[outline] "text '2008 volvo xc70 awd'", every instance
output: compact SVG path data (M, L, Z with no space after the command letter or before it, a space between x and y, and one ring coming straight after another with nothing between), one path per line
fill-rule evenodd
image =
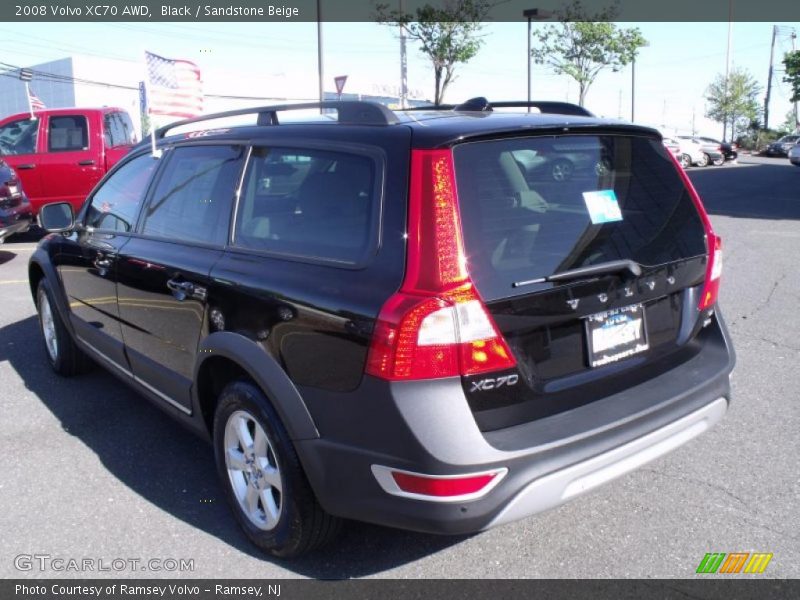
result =
M333 538L343 517L425 532L467 533L502 525L560 504L676 448L717 423L727 410L734 355L717 303L722 260L721 246L696 191L653 129L595 118L576 106L541 102L529 113L496 111L482 98L458 106L394 112L376 103L348 102L266 107L192 119L158 130L155 153L146 143L134 149L94 189L76 216L68 204L47 205L39 218L49 233L31 257L29 275L49 361L62 376L83 370L89 357L213 442L219 476L237 521L255 544L278 557L299 555ZM197 130L198 123L250 113L253 125ZM290 121L300 108L326 111L315 120Z

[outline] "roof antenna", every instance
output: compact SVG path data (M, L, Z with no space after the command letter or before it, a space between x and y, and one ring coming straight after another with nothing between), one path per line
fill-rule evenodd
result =
M491 112L493 110L488 100L484 97L476 97L470 99L463 103L456 105L453 109L454 111L481 112Z

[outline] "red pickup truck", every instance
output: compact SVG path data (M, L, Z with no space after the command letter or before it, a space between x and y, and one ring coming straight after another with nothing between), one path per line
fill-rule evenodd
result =
M104 175L136 142L134 129L129 114L120 108L105 107L101 108L67 108L36 111L33 120L29 113L20 113L0 120L0 157L15 169L30 200L34 216L44 204L62 201L70 201L76 212L94 186Z

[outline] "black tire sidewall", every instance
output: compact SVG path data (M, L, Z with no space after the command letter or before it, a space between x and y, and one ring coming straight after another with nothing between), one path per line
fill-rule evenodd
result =
M214 420L213 440L217 471L227 499L232 508L235 518L250 539L259 547L278 557L291 557L300 551L303 544L304 504L314 499L308 497L310 491L292 443L276 412L259 388L249 382L237 381L226 386L220 395ZM254 417L265 431L273 448L280 471L282 488L281 499L281 510L278 523L273 529L264 531L255 526L243 512L232 488L225 462L224 433L228 419L235 411L245 411Z

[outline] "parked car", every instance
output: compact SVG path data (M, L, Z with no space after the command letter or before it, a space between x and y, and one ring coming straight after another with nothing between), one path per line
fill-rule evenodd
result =
M591 147L592 141L579 140L569 144L554 144L550 151L545 154L532 150L522 150L514 153L513 155L524 176L531 183L544 178L559 182L568 180L576 176L602 176L608 169L609 161L608 157L598 156L597 149Z
M688 168L694 165L699 166L707 166L708 162L708 157L703 151L702 147L699 143L692 140L678 137L672 139L679 144L679 152L676 157L683 168Z
M682 143L682 148L688 146L688 144L699 145L700 151L704 156L699 159L701 160L694 162L699 166L706 166L710 165L719 166L723 164L725 159L719 144L706 142L700 138L693 136L678 136L678 140Z
M800 139L800 135L787 135L772 143L767 146L765 153L768 156L781 156L785 157L792 148Z
M790 149L788 153L788 157L791 163L796 166L800 166L800 142L798 142Z
M0 245L4 242L6 238L16 233L22 233L28 230L32 222L32 213L31 206L25 194L15 171L4 161L0 158Z
M0 156L17 171L36 215L43 204L66 201L77 211L90 191L109 169L127 153L136 141L134 129L129 115L122 108L81 108L49 109L37 111L33 119L29 113L16 114L0 120Z
M672 154L678 158L680 157L681 151L680 153L681 146L679 142L673 138L669 137L665 137L661 140L664 145Z
M738 157L738 147L736 143L732 142L730 143L722 141L709 137L699 136L697 139L703 143L706 143L718 147L718 151L722 153L725 161L735 161Z
M336 119L292 124L278 114L321 104L265 107L211 115L162 128L156 136L161 158L154 160L146 143L135 148L100 182L76 216L70 203L46 204L39 217L48 232L29 262L30 287L39 315L46 360L63 377L82 371L91 358L212 443L221 485L238 523L254 544L278 557L299 555L333 538L343 518L432 533L463 534L503 525L558 505L678 447L716 424L727 411L734 354L717 300L723 249L695 190L654 129L586 116L494 113L485 98L464 105L409 114L367 102L326 102ZM599 176L527 182L514 155L531 151L547 160L575 143L608 168ZM213 129L213 120L254 112L260 125ZM168 135L176 126L201 128L193 134Z

